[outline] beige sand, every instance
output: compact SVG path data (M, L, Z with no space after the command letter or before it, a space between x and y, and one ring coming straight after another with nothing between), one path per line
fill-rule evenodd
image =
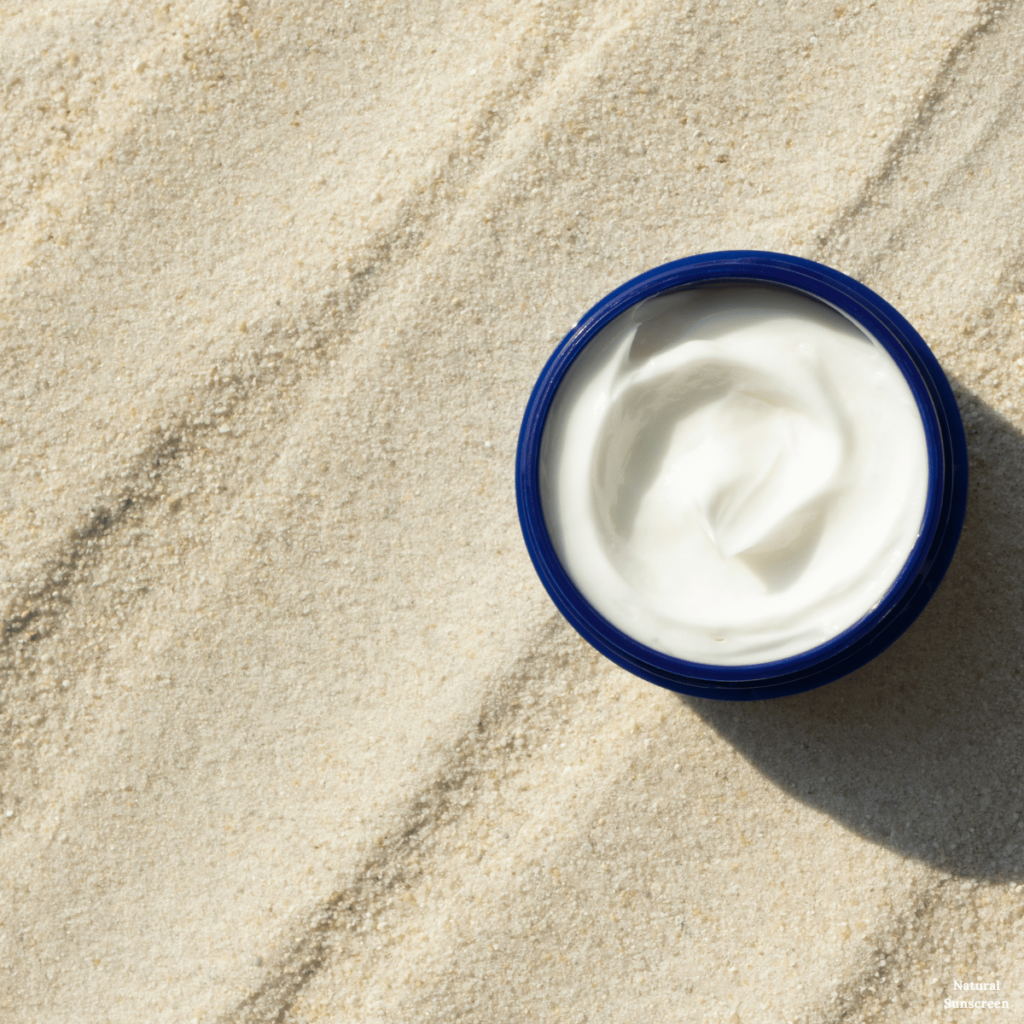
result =
M0 209L2 702L0 716L0 1018L5 1022L793 1022L950 1020L956 982L1001 982L1002 1020L1024 1020L1022 713L1024 461L1021 306L1024 301L1024 8L1020 4L757 2L263 2L0 3ZM889 653L855 676L807 696L733 706L675 697L609 666L566 627L536 580L519 535L511 474L519 420L532 383L555 342L592 302L634 273L688 253L734 247L779 249L824 261L872 285L917 324L956 383L970 427L973 486L964 540L949 576L927 613Z

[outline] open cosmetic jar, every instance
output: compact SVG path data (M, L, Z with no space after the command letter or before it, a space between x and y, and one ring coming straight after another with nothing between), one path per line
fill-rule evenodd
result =
M768 252L734 251L698 255L658 267L622 285L588 311L561 342L540 374L526 408L516 457L517 506L528 551L545 589L573 627L608 658L642 678L682 693L733 700L773 697L807 690L845 675L879 654L911 624L932 596L950 563L963 523L967 489L967 447L956 401L938 362L916 331L892 306L854 279L809 260Z

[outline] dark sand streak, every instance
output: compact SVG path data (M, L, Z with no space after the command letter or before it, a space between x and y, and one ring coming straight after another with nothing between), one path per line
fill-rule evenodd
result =
M453 829L471 806L475 781L493 765L496 752L507 753L515 723L528 713L516 699L540 674L539 661L548 666L561 647L563 654L575 645L575 638L560 615L552 612L519 646L524 652L511 666L488 682L475 730L460 737L436 774L423 785L397 817L402 826L380 840L378 850L365 860L353 880L308 911L279 942L279 953L268 967L266 980L219 1020L219 1024L258 1024L281 1021L310 980L333 958L356 953L371 941L370 930L363 922L381 896L409 890L419 877L406 866L410 857L422 849L420 864L431 856L426 841ZM540 752L525 751L527 758ZM346 933L352 936L346 944L343 938ZM464 802L455 798L468 795Z
M917 155L917 148L944 114L936 108L961 85L965 74L965 67L977 58L979 41L983 41L983 37L993 35L1001 20L988 16L983 16L958 39L946 54L930 86L890 145L881 167L864 181L859 194L831 223L818 244L818 257L826 261L842 248L839 240L846 236L864 216L873 212L875 207L882 204L885 192L897 186L899 171ZM873 251L862 257L861 263L872 261L877 254Z

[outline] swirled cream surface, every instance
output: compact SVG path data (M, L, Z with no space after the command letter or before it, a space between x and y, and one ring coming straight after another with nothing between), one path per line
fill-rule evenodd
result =
M928 481L927 443L915 400L898 366L878 342L832 307L783 288L732 285L665 294L637 305L604 328L579 355L560 386L546 420L541 452L541 492L547 527L562 564L583 595L609 622L650 648L686 660L719 665L759 664L807 651L840 633L877 605L897 576L920 533Z

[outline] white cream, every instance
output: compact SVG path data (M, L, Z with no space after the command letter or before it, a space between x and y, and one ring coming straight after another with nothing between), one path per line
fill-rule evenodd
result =
M541 452L541 493L548 530L563 566L584 596L612 624L650 648L682 659L716 665L752 665L801 653L837 635L875 607L896 578L918 538L926 501L928 458L923 426L911 391L892 357L859 327L823 303L783 289L732 285L666 294L637 305L603 329L580 354L560 386L546 421Z

